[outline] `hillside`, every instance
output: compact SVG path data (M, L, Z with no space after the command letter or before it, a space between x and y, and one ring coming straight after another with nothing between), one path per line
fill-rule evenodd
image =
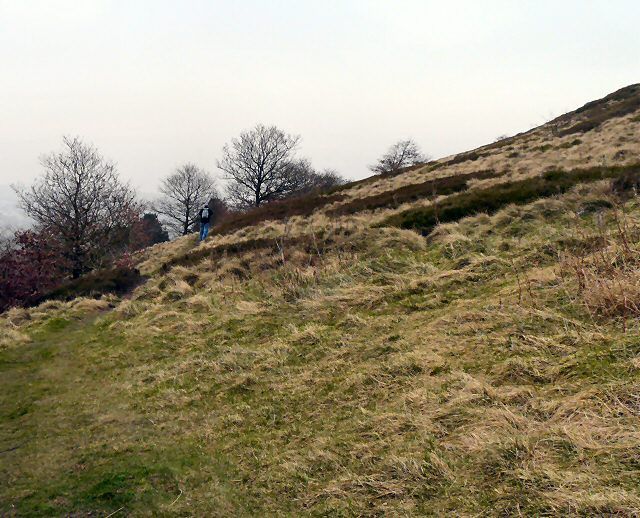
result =
M493 515L640 515L640 209L636 191L640 177L640 85L633 85L526 133L388 177L369 178L330 193L266 207L251 216L262 221L250 226L246 217L224 222L202 246L189 237L149 248L136 258L147 281L127 297L50 301L31 309L13 309L0 316L0 515L334 516Z

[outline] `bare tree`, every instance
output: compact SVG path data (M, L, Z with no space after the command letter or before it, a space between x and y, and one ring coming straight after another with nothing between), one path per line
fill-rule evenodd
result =
M314 190L317 177L317 173L308 159L303 158L301 159L293 159L283 166L283 176L287 178L288 184L288 191L284 192L277 196L277 199L285 198Z
M325 169L321 172L316 171L312 179L313 188L323 191L345 184L347 181L339 172L333 169Z
M198 217L200 208L212 198L219 198L216 191L214 179L207 173L193 164L188 163L180 167L173 173L162 180L160 190L162 197L154 203L154 210L161 216L167 228L177 235L186 235L195 230L199 222Z
M294 173L297 169L293 165L295 152L300 140L299 136L288 135L274 126L267 127L260 124L248 131L242 132L238 139L232 139L231 143L224 146L222 159L218 161L218 167L225 173L225 177L229 182L227 189L227 195L232 204L239 207L259 206L264 203L285 197L299 188L299 180Z
M337 171L329 169L318 171L313 168L308 160L304 159L292 162L290 165L291 169L290 173L295 189L290 195L294 195L316 191L325 191L331 188L346 183L346 181Z
M106 258L119 251L128 228L139 216L140 208L134 192L127 184L120 181L114 164L101 156L95 147L82 142L79 138L64 137L62 151L44 156L41 160L45 172L29 189L13 187L19 198L19 204L26 214L36 221L36 225L57 235L61 241L66 259L70 261L74 279L99 264Z
M418 145L411 139L402 140L393 145L378 161L377 163L368 167L371 171L377 174L393 174L397 173L404 168L426 162L429 158L422 154Z

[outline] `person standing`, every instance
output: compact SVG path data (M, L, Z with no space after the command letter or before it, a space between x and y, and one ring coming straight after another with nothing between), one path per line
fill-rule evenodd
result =
M201 209L199 214L200 222L200 243L207 237L209 229L209 225L211 216L211 211L209 208L208 204L204 204L203 208Z

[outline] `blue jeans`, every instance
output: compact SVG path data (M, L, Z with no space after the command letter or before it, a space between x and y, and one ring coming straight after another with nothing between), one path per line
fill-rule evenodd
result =
M200 241L202 241L207 237L209 229L209 223L201 223L200 227Z

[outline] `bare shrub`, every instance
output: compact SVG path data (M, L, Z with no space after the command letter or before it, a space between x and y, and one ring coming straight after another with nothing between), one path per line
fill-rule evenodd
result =
M391 146L387 152L373 165L368 168L375 174L395 174L408 167L427 162L428 158L421 151L416 142L411 139L402 140Z

